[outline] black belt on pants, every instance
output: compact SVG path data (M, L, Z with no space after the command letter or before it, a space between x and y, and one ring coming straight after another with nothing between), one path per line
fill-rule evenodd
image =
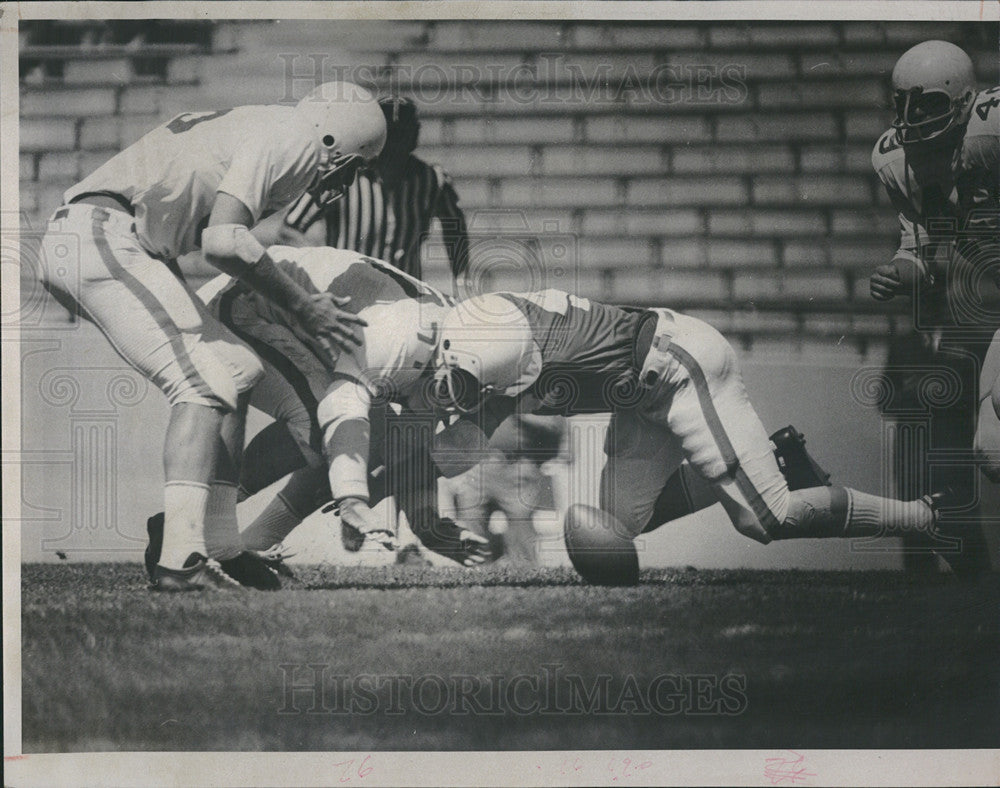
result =
M69 205L80 203L91 197L101 197L112 201L118 205L123 212L134 218L135 214L134 208L129 200L124 196L118 193L109 191L94 191L90 192L84 192L75 196L69 201ZM185 278L176 259L168 259L156 258L161 260L174 275L182 282L186 282ZM65 207L57 210L53 218L57 220L66 217ZM135 233L135 226L133 222L132 232ZM108 206L98 206L109 210Z

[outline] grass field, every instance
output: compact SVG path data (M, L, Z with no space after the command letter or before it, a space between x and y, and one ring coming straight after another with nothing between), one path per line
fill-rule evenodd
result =
M646 570L639 587L612 589L583 586L570 570L359 568L301 567L285 590L166 598L146 592L140 566L118 564L30 565L23 566L23 751L183 750L596 749L739 747L983 747L1000 745L998 590L995 580L961 584L946 575L917 581L897 573L854 573Z

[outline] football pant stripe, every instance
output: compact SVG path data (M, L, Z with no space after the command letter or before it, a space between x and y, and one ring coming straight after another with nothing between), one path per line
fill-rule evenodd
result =
M742 467L739 458L719 415L712 398L706 377L701 367L692 355L672 341L669 345L669 352L673 354L685 368L694 384L701 408L713 439L730 474L747 500L760 523L769 532L780 525L778 519L770 509Z
M198 371L185 346L182 333L164 307L152 292L120 264L111 248L104 231L104 222L108 215L100 210L94 210L93 215L92 228L95 245L105 266L115 279L121 282L140 302L150 314L169 340L171 348L185 378L198 394L209 399L219 399L215 393Z

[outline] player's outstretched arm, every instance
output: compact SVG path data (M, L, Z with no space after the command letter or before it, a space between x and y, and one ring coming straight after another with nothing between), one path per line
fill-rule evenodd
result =
M359 343L356 327L367 325L365 321L354 314L341 309L350 299L339 299L327 293L309 293L277 267L264 248L247 228L254 220L249 210L242 202L228 194L219 192L208 225L202 234L202 250L207 261L224 272L238 278L246 284L289 312L309 335L316 337L320 344L336 357L335 347L348 348Z

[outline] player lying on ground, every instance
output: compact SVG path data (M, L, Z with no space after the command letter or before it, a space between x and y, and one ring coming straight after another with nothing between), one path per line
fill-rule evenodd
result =
M245 548L264 551L283 539L303 519L332 497L343 521L353 532L391 545L395 535L392 523L377 520L369 505L389 493L406 513L411 528L426 546L466 565L484 561L487 542L436 514L436 472L429 456L435 413L424 401L441 318L451 304L442 293L385 263L353 252L328 248L271 247L270 253L284 273L311 291L352 293L352 307L367 324L359 332L357 345L346 350L334 361L278 307L229 277L219 276L199 291L210 312L259 354L265 373L252 392L250 404L281 422L293 437L301 460L284 488L242 535ZM277 465L250 444L244 480L253 492L280 478L289 466L268 474ZM404 406L398 419L389 409L392 402ZM280 447L280 440L267 446L269 453ZM259 459L266 468L253 468Z
M765 544L774 539L810 537L849 537L912 530L929 531L935 526L937 500L931 497L905 503L838 486L821 486L791 491L776 462L768 436L748 399L735 354L728 342L707 323L667 309L628 311L553 290L531 293L497 293L463 301L446 315L441 332L436 378L437 398L468 417L487 436L502 417L516 409L533 413L556 412L565 415L612 412L605 447L607 461L600 480L600 507L618 519L633 538L651 525L655 505L667 482L685 461L710 483L738 532Z
M278 269L247 228L309 189L320 200L332 199L351 179L359 166L379 153L385 139L385 120L372 95L350 83L328 83L317 88L296 106L254 106L179 115L140 139L65 193L65 204L53 214L43 244L45 258L55 262L68 232L80 243L80 258L61 266L43 266L41 280L57 298L95 323L119 354L132 366L163 391L172 407L165 442L164 538L152 586L158 590L188 590L234 583L210 558L227 561L224 568L238 573L241 565L235 520L236 488L246 394L262 372L260 364L248 347L209 315L184 282L174 261L181 255L200 248L206 260L280 306L303 331L316 338L323 353L351 342L358 319L327 294L306 291Z

